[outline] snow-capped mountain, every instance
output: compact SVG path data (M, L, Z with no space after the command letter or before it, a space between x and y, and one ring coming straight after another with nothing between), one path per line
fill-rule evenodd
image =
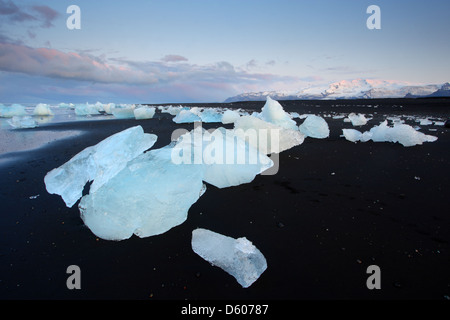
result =
M267 95L276 100L317 99L360 99L383 98L402 98L406 96L413 97L430 96L438 92L444 96L450 96L446 86L450 86L448 84L438 85L433 84L427 85L416 85L406 82L402 82L389 80L367 79L357 79L353 80L345 80L333 83L325 87L311 87L293 92L268 91L255 93L245 93L229 98L224 102L249 101L257 101L266 100Z

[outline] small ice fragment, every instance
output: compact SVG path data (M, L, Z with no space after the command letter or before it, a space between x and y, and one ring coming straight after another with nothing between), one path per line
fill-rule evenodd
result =
M323 139L329 137L329 135L330 131L327 123L322 117L314 115L309 115L305 120L299 127L299 131L303 133L305 135L309 137L320 139Z
M362 126L366 124L368 120L363 114L360 114L350 113L348 117L348 118L351 122L353 126Z
M37 195L31 196L30 195L29 199L35 199L40 196L38 193Z
M84 116L100 114L96 106L88 103L84 104L79 104L75 106L75 114L78 116Z
M362 137L362 133L360 131L353 129L343 129L342 128L345 139L352 142L356 142L360 141Z
M236 239L205 229L198 228L192 232L192 240L191 244L194 252L213 265L219 267L229 274L233 276L242 287L247 288L253 284L267 268L267 263L265 258L261 252L248 240L244 237Z
M437 137L425 134L417 131L412 127L408 125L399 123L395 123L393 127L389 127L387 124L387 119L385 121L363 133L353 129L343 129L344 135L347 140L355 142L360 141L365 142L371 140L375 142L397 142L407 147L424 144L422 142L433 142L437 140Z
M13 104L10 106L5 106L1 104L0 105L0 117L11 118L15 116L24 116L28 115L28 114L25 109L25 107L19 104Z
M39 103L35 108L33 112L34 115L41 116L49 116L53 115L53 113L50 108L47 104Z
M415 176L414 179L416 180L420 180L422 179L418 176Z
M209 123L222 122L222 113L219 112L218 109L214 108L207 108L198 114L202 122Z
M142 106L134 109L134 113L135 119L139 120L144 119L152 119L155 113L156 109L157 108L153 107Z
M178 123L187 123L200 122L202 121L201 118L190 110L188 110L182 109L172 120L173 122Z
M240 118L240 114L237 111L233 110L226 110L222 116L222 123L224 124L228 124L233 123L239 119Z
M38 127L38 125L36 121L30 116L13 116L12 118L8 120L8 122L12 127L17 128L33 128Z
M111 108L111 111L114 116L115 117L119 119L128 119L135 118L135 112L134 114L135 106L136 105L121 105L117 106L113 107L115 108Z
M423 118L425 119L419 119L416 121L420 123L418 124L424 126L428 125L432 125L434 123L427 118Z

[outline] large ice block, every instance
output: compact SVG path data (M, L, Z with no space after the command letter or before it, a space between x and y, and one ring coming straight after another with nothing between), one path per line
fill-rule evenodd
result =
M156 135L144 133L142 126L135 126L113 135L107 138L95 145L87 148L76 155L63 165L48 172L44 179L47 191L52 194L60 194L68 207L72 207L75 203L82 195L83 189L88 181L93 181L89 191L94 192L114 176L127 165L128 162L153 146L157 139Z
M82 198L79 205L81 216L85 224L94 234L103 239L110 240L124 240L135 234L141 238L161 234L182 223L186 220L189 208L195 203L204 191L202 179L203 175L202 167L197 165L174 164L171 159L172 147L168 146L163 148L149 151L130 161L127 166L99 188L96 192L91 192Z

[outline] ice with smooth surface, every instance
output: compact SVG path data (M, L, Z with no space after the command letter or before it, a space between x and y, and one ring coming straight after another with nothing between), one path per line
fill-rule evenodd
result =
M100 113L97 107L94 105L87 103L85 104L81 104L75 105L75 114L79 116L83 116L94 115L100 114Z
M273 166L272 160L235 134L235 131L223 128L219 128L209 132L198 126L197 128L179 137L177 142L173 149L173 153L172 158L175 163L189 163L202 166L204 181L219 188L225 188L251 182L257 175Z
M205 108L203 111L198 114L202 122L209 123L221 122L222 120L222 113L218 110L215 108Z
M229 274L232 275L243 288L248 288L256 281L267 268L267 262L263 254L248 240L244 237L236 239L205 229L199 228L192 231L192 240L191 245L194 252L214 266L219 267Z
M360 114L350 113L348 116L348 118L354 127L355 126L362 126L366 124L367 124L368 120L365 116L366 115Z
M297 125L295 121L291 117L289 113L285 112L281 104L277 101L272 99L268 96L265 104L261 110L260 114L254 114L260 119L286 129L297 130Z
M240 117L240 113L234 110L227 110L223 113L222 118L222 123L224 124L228 124L233 123L239 119Z
M200 117L196 114L190 110L181 109L179 112L172 120L176 123L187 123L200 122L202 121Z
M30 116L13 116L12 118L8 120L8 122L12 127L17 128L33 128L38 127L38 125L36 121Z
M149 119L153 118L155 113L156 109L155 107L150 107L142 106L135 109L134 108L134 113L135 119L139 120L144 119Z
M323 139L329 137L329 135L330 131L327 123L322 117L314 115L309 115L299 127L300 132L301 132L306 136L314 138Z
M362 135L363 134L359 131L355 129L341 129L343 130L343 134L346 140L357 143L355 142L361 141Z
M15 116L25 116L29 114L26 111L25 107L19 104L13 104L10 106L5 106L1 104L0 105L0 117L11 118Z
M167 146L160 149L152 150L141 155L132 160L119 172L104 184L96 192L91 192L82 198L79 205L82 219L88 228L98 237L108 240L121 240L128 239L134 234L142 238L161 234L182 223L186 220L189 208L196 202L204 191L204 186L202 180L202 166L195 165L175 164L171 160L172 147Z
M111 112L114 116L115 117L119 119L128 119L135 118L135 112L134 114L135 106L136 105L116 105L115 107L111 108Z
M63 199L68 207L72 207L79 198L81 198L84 187L88 181L94 181L90 187L90 192L94 192L107 182L126 166L129 161L135 158L153 146L157 139L156 135L144 133L142 126L135 126L113 135L94 145L83 150L61 166L48 172L44 179L47 191L52 194L59 194Z
M297 127L294 129L287 129L266 121L260 119L253 116L242 116L233 124L237 135L243 139L250 138L249 143L261 152L265 154L279 153L301 144L304 143L305 135L299 131ZM251 139L255 133L257 139Z
M421 145L425 142L435 142L438 138L434 136L424 134L424 133L417 131L412 127L406 124L398 123L394 123L393 127L388 126L387 119L385 121L363 133L353 129L343 129L344 137L348 140L354 142L359 141L364 142L371 140L375 142L388 142L399 143L406 147Z

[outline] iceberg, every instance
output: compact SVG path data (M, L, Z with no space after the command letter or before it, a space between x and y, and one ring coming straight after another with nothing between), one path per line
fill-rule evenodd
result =
M36 104L35 110L34 108L33 114L39 116L49 116L53 115L53 113L50 108L51 107L46 104L41 103L37 105Z
M399 143L406 147L421 145L425 142L433 142L437 140L437 137L425 134L415 130L414 128L408 125L400 123L394 123L393 127L388 126L387 119L385 121L363 133L353 129L343 129L343 133L345 138L350 141L355 142L359 141L364 142L371 140L375 142L388 142Z
M94 192L107 182L127 165L128 162L153 146L157 139L156 135L144 133L142 126L135 126L113 135L107 138L95 145L87 148L76 155L63 165L48 172L44 179L47 191L51 194L57 194L61 196L68 207L72 207L79 198L81 198L84 187L88 181L94 181L90 187L90 192Z
M241 116L234 124L235 134L244 140L248 139L250 145L256 148L262 153L266 154L279 153L301 144L304 143L305 135L298 130L297 126L293 129L288 129L260 119L253 116Z
M240 117L240 113L234 110L227 110L223 113L222 118L222 120L221 120L223 124L229 124L233 123L239 119Z
M265 121L276 125L283 128L288 129L297 130L297 125L295 121L291 117L289 113L285 112L281 104L277 101L272 99L268 96L265 104L262 108L260 113L255 114L258 118Z
M79 206L82 219L87 227L97 236L106 240L123 240L129 238L134 234L141 238L161 234L182 223L186 220L189 208L196 202L204 191L202 179L202 167L197 165L174 164L171 159L172 147L167 146L160 149L152 150L139 156L132 160L119 172L94 192L88 194L81 199Z
M328 138L329 136L330 131L327 123L322 117L314 115L309 115L299 127L299 131L303 133L305 136L313 138L321 139Z
M144 119L150 119L154 116L156 109L155 107L149 107L143 106L135 109L134 108L134 113L135 119L139 120Z
M362 126L366 124L367 124L368 120L363 114L359 114L351 113L348 116L348 118L354 127L355 126Z
M263 254L248 240L244 237L236 239L205 229L199 228L192 231L191 245L194 252L214 266L219 267L229 274L232 275L243 288L248 288L256 281L267 268L267 262Z
M17 128L33 128L38 127L38 125L36 121L30 116L13 116L8 122L12 127Z
M11 118L15 116L24 116L28 115L28 114L25 109L25 107L19 104L13 104L10 106L5 106L1 104L0 105L0 117Z

